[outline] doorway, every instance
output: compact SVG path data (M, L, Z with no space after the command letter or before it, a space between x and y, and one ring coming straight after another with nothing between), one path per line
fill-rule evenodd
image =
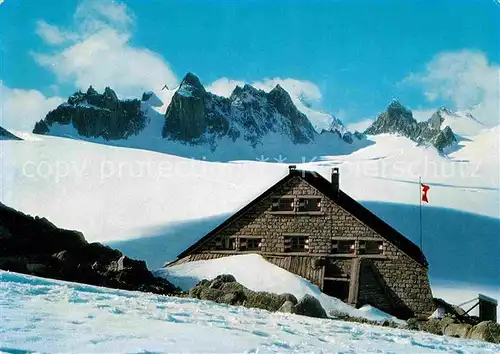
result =
M323 290L324 293L330 296L337 298L342 301L347 303L349 298L349 292L350 284L349 280L334 280L324 279Z

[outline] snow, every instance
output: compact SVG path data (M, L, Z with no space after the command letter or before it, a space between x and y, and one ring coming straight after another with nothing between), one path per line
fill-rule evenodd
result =
M439 112L444 120L442 124L442 128L448 125L452 129L454 133L459 135L463 137L470 137L474 136L478 134L487 128L484 125L473 117L470 113L458 111L456 112L451 112L447 110L443 110Z
M177 92L178 92L179 95L186 97L193 97L193 92L192 94L193 88L191 85L185 83L181 85Z
M218 304L211 302L108 289L79 284L50 280L0 271L0 317L1 329L0 352L74 352L97 353L127 352L144 353L158 352L221 353L283 353L287 352L304 353L430 353L437 352L498 353L500 346L480 341L470 341L418 332L325 319L317 319L287 314L270 313L266 311Z
M239 255L210 260L191 262L157 270L156 275L164 277L177 286L186 291L194 286L203 279L212 279L221 274L232 274L239 283L254 291L262 291L280 294L285 293L290 293L300 300L304 295L308 294L317 298L328 313L341 312L353 317L361 317L381 322L387 319L398 320L392 316L368 306L359 310L352 307L335 298L329 296L321 292L319 288L308 281L273 264L268 262L258 254L250 254L246 255Z
M82 231L88 240L104 242L118 248L131 257L145 259L151 269L159 268L167 261L174 260L179 253L288 173L289 156L287 149L275 150L275 155L265 155L228 162L208 162L143 150L109 146L70 139L24 133L20 136L26 141L2 141L0 148L0 202L29 214L44 216L60 227ZM456 304L471 299L470 293L486 288L485 295L500 296L495 290L500 282L498 267L498 248L500 224L499 161L498 151L500 131L497 126L470 139L461 141L456 151L447 156L440 155L435 149L419 147L407 139L391 135L370 137L368 145L350 153L329 156L307 155L297 167L316 170L328 179L332 167L339 167L341 188L418 244L419 240L418 218L419 192L418 177L431 187L429 194L430 203L423 206L423 249L430 263L430 275L433 289L447 281L458 283L447 294ZM151 125L164 123L160 114Z

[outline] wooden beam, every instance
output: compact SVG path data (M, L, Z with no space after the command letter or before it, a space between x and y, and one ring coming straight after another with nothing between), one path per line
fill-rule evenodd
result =
M348 301L351 304L356 306L357 305L358 297L359 283L360 269L360 258L356 258L352 260L351 265L350 283Z

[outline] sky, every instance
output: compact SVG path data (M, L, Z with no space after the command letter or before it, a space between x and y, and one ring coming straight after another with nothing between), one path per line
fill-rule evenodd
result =
M140 97L143 91L177 86L187 71L195 73L209 90L219 94L228 94L237 84L248 83L264 88L280 83L293 95L299 96L316 109L335 115L351 129L362 130L395 98L413 110L417 120L428 118L442 104L453 110L470 110L476 118L490 126L499 125L500 6L497 0L449 0L419 1L382 0L378 1L261 0L243 1L187 0L180 1L160 0L68 0L62 1L4 0L0 5L0 125L12 130L31 130L34 123L78 89L86 90L90 84L99 90L109 85L122 97Z

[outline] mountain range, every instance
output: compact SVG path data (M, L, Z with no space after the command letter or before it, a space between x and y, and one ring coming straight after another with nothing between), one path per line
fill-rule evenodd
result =
M311 155L348 154L370 144L365 135L396 134L406 137L420 145L433 146L440 152L445 152L455 145L462 135L476 134L483 128L481 123L469 114L454 113L442 106L426 121L417 121L410 110L397 101L391 102L364 133L348 131L341 121L335 117L315 110L295 99L279 84L267 92L246 84L235 88L229 97L218 96L207 91L197 76L188 72L177 89L144 92L141 99L119 99L114 91L107 86L101 95L92 86L85 92L78 91L56 109L48 113L45 118L35 124L33 133L64 136L116 145L170 153L185 156L204 155L219 159L252 159L256 156L287 153L290 158L297 158L307 153ZM330 124L319 124L315 120L319 114L324 121L326 115ZM459 128L460 134L455 134L454 127Z

